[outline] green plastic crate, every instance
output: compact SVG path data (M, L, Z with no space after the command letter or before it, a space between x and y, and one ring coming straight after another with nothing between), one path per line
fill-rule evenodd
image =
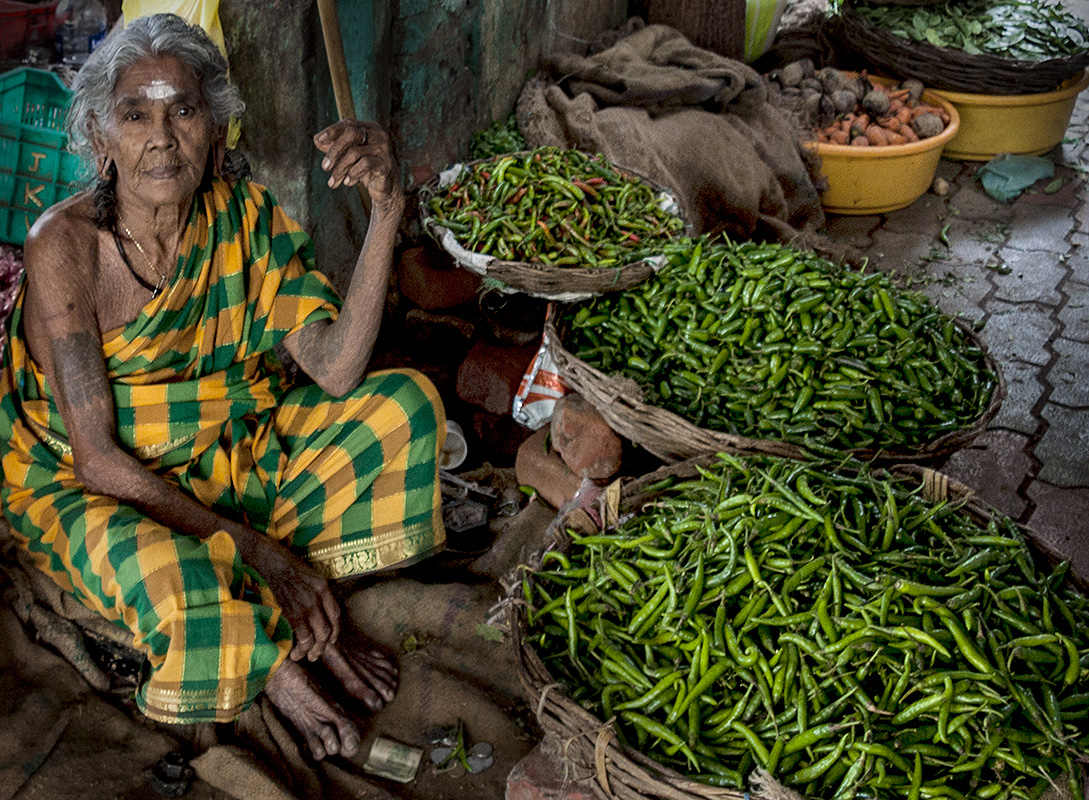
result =
M0 241L22 246L29 229L45 209L79 190L80 158L66 149L67 137L64 131L64 119L72 94L54 73L23 66L0 75Z

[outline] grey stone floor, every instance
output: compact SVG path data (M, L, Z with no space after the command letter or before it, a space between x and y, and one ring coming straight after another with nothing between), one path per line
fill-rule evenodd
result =
M1041 181L1009 205L996 202L984 193L975 174L981 163L941 160L937 174L950 182L951 190L945 198L929 192L907 208L879 216L828 216L826 233L863 249L876 267L899 274L909 284L929 295L944 311L984 323L980 334L998 362L1009 390L998 416L980 438L948 459L942 470L972 487L988 503L1029 527L1069 559L1081 575L1089 578L1089 191L1089 91L1080 94L1064 141L1049 154L1063 183L1058 191L1044 192L1050 181ZM1089 0L1067 4L1089 20ZM944 228L948 246L939 237Z

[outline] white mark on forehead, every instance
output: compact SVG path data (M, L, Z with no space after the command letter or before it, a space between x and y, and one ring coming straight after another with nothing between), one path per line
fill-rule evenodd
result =
M141 86L140 90L144 97L149 100L163 100L176 95L180 93L178 89L168 81L157 79Z

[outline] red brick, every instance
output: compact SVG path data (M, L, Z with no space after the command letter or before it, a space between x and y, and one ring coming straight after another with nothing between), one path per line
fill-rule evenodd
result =
M576 475L594 480L605 480L619 472L622 458L622 440L609 426L603 417L587 400L572 392L557 401L551 422L552 445L561 456L566 464Z
M496 414L511 414L513 400L525 372L537 351L535 344L519 348L502 346L486 341L480 341L473 345L458 370L457 392L460 399L469 404L477 406Z
M566 777L571 769L565 769L560 750L551 737L547 738L513 767L507 778L505 800L593 800L601 795L595 793L590 783L594 779L587 776L575 781Z
M582 482L581 478L569 469L560 457L548 446L549 432L547 428L542 428L523 442L518 451L515 464L516 477L519 483L533 487L547 503L558 508L573 499Z
M449 308L467 303L476 299L481 280L480 276L466 269L456 266L450 257L436 247L426 246L408 248L401 255L396 269L400 291L413 304L426 310Z

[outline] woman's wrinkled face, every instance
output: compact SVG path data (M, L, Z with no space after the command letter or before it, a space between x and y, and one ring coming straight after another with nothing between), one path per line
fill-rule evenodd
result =
M119 199L139 202L153 206L186 205L202 182L213 140L213 124L202 94L199 80L183 62L173 57L156 57L141 60L123 72L115 88L113 117L107 121L103 131L105 154L114 161L118 172L117 190Z

